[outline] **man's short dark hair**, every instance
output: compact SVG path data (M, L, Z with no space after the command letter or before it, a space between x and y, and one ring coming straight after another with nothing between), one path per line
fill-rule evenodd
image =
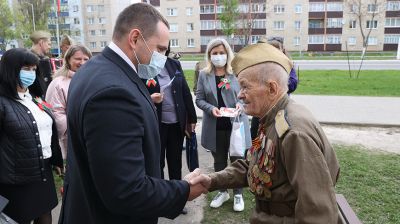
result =
M9 50L5 52L1 59L0 64L0 96L1 96L13 99L19 99L17 91L17 86L23 87L21 82L19 75L20 71L23 66L28 66L37 65L39 62L39 58L31 51L24 48L15 48Z
M135 28L140 30L144 38L153 35L156 30L158 22L161 21L169 28L169 25L167 21L160 13L157 9L150 5L145 3L138 3L130 5L126 8L119 14L114 28L113 35L113 39L119 40L131 30Z

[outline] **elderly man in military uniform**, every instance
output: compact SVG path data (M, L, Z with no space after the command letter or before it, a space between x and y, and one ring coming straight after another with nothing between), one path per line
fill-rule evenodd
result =
M211 191L218 189L248 187L255 197L256 206L250 218L250 223L340 223L334 188L339 174L339 166L333 149L318 122L306 108L296 103L287 96L288 76L292 66L291 61L281 51L266 43L260 43L243 48L235 57L232 63L234 73L238 75L238 79L241 89L238 97L243 101L245 113L260 118L260 125L257 136L248 152L245 160L238 160L222 171L199 177L192 182L200 182Z

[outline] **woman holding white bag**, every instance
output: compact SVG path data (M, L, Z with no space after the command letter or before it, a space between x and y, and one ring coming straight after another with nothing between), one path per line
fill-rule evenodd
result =
M211 151L214 159L214 169L216 172L224 169L227 165L232 127L233 118L222 116L221 108L235 108L240 111L241 105L237 97L240 89L236 78L232 71L231 62L233 58L233 53L229 45L226 40L217 38L210 41L207 47L205 58L207 63L206 68L201 71L199 75L196 94L196 105L203 110L201 141L201 145L205 148ZM220 207L223 203L227 201L230 197L226 189L220 191L211 202L210 206L214 208ZM242 194L242 189L234 189L234 203L233 207L234 211L244 211L244 204ZM247 115L241 114L238 119L243 122L245 133L246 148L250 148L251 144L250 130ZM230 156L230 161L232 162L243 157Z

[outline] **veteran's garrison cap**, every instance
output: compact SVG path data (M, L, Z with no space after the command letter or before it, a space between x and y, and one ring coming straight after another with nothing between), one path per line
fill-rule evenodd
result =
M244 48L237 53L234 58L231 64L234 72L237 75L242 71L247 68L252 66L266 62L273 62L278 64L282 66L286 71L289 74L293 66L292 62L283 52L271 45L267 43L259 43L251 45Z

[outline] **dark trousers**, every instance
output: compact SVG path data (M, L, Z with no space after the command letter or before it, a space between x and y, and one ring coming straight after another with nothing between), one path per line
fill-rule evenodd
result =
M231 130L217 130L216 133L216 152L212 152L212 155L214 159L214 168L215 172L221 171L222 170L228 166L228 161L227 163L229 152L230 138L231 134ZM230 156L230 162L232 163L238 159L242 159L242 157L238 157ZM238 188L240 189L233 189L234 194L242 194L242 188ZM226 191L226 189L222 189L219 191Z
M163 170L165 166L165 158L167 159L168 171L169 178L170 180L174 179L179 180L182 178L182 174L181 170L182 166L182 159L183 141L184 137L179 123L169 124L161 123L160 131L161 145L161 156L160 160L161 172L161 176L164 180L164 174Z

